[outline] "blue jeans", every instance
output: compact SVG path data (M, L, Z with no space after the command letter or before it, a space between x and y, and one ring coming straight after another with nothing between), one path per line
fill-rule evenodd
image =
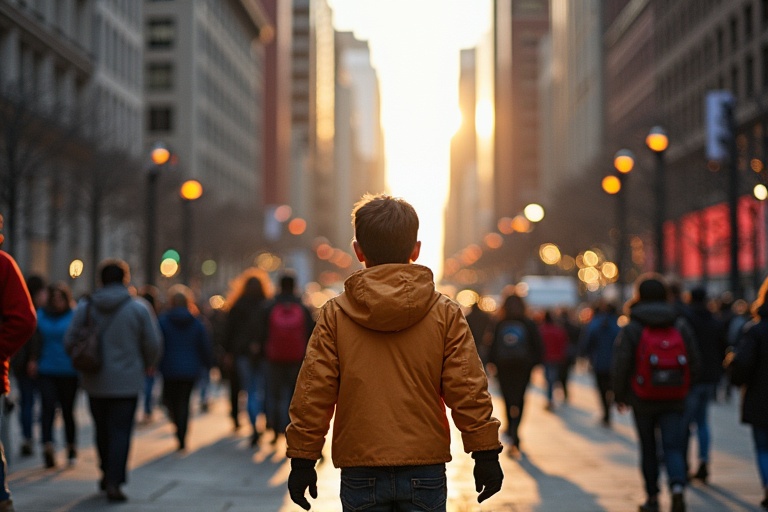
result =
M0 501L9 500L11 497L10 491L7 485L7 463L4 451L4 447L2 441L0 441ZM2 419L5 414L5 407L6 395L0 395L0 429L2 429Z
M686 399L685 410L683 417L684 452L686 465L688 461L687 457L690 435L690 426L695 423L698 442L698 457L700 462L705 464L709 462L710 443L710 430L708 420L708 412L709 404L716 391L716 384L703 383L692 386Z
M340 494L343 512L364 511L368 512L412 512L421 511L446 512L447 484L445 464L435 465L387 467L364 467L342 468Z
M552 402L553 398L554 388L555 383L560 382L560 371L562 363L556 362L549 362L544 364L545 376L546 381L547 385L546 396L548 401Z
M258 415L265 412L265 389L266 385L265 366L264 361L261 361L255 365L251 364L251 359L248 355L236 357L236 364L238 376L242 389L246 390L247 396L247 401L246 405L251 425L255 428Z
M752 431L756 454L758 468L760 475L762 484L764 488L768 488L768 427L763 427L752 425Z
M654 496L658 494L659 464L657 452L658 447L657 436L657 428L661 436L661 445L670 488L676 485L684 486L687 480L683 452L683 416L681 412L669 411L656 414L633 414L640 444L641 469L645 483L645 488L647 496Z
M25 441L31 441L33 436L34 414L35 401L38 394L38 381L26 375L16 376L20 397L20 413L19 418L23 437Z

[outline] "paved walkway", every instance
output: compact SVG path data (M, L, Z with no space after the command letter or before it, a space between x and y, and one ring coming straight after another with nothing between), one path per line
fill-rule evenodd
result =
M109 504L97 489L98 473L93 449L91 425L83 400L79 409L80 455L74 467L66 467L63 448L58 452L60 467L45 471L38 448L33 458L18 458L16 445L9 447L12 456L9 481L18 512L79 512L102 511L129 512L224 511L296 512L302 510L290 502L285 487L289 469L282 441L273 447L266 438L255 451L249 446L248 431L233 432L227 404L222 392L207 414L197 413L191 426L187 452L176 452L172 428L158 411L155 423L138 427L131 452L129 483L123 488L130 500L123 504ZM502 492L478 506L472 476L473 460L461 451L459 435L454 435L454 459L449 465L449 512L507 511L522 512L634 512L644 496L637 461L637 450L629 416L618 416L612 430L600 427L597 401L589 377L579 373L572 378L570 403L550 412L544 410L541 375L535 374L535 385L528 393L521 435L525 455L518 461L503 456L505 479ZM749 430L738 423L738 406L735 399L731 404L717 404L712 407L713 445L710 486L692 485L687 493L690 512L757 511L762 494L754 460ZM326 460L319 468L319 498L312 501L314 512L339 512L339 471L331 466L329 445ZM662 510L668 510L668 496L662 495ZM19 430L13 417L12 435Z

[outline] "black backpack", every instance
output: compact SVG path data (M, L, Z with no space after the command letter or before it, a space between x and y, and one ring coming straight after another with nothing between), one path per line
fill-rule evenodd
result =
M522 322L513 320L508 320L500 322L496 329L496 338L494 341L493 351L491 359L495 364L512 364L516 365L523 364L530 364L532 361L531 341L527 326Z

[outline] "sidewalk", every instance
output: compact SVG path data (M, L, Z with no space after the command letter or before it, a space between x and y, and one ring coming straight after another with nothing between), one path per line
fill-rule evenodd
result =
M9 483L18 512L79 512L102 511L129 512L223 511L295 512L303 510L290 502L285 486L289 470L283 440L273 447L267 434L256 451L250 447L248 429L233 432L226 398L222 391L207 414L196 414L191 425L187 452L177 452L171 425L157 412L155 423L137 427L131 453L129 483L123 488L130 500L123 504L108 504L97 488L98 477L89 414L82 396L78 413L80 448L76 466L66 467L63 450L59 450L59 468L45 471L38 446L33 458L12 457ZM502 456L505 479L502 492L479 506L476 501L471 458L463 452L457 431L453 438L454 459L448 466L450 512L508 511L521 512L633 512L644 498L637 460L637 449L629 415L617 416L613 429L600 427L597 399L587 375L575 375L571 381L571 402L551 412L544 411L541 375L535 374L535 386L529 390L521 433L524 455L519 461ZM738 405L736 396L731 404L715 404L711 410L713 447L710 486L693 485L687 492L689 512L757 511L762 494L754 460L749 430L738 423ZM330 447L326 445L326 461L318 467L319 499L311 500L313 512L339 512L339 471L330 464ZM668 510L668 496L662 494L662 510ZM17 456L18 445L6 447ZM16 432L18 418L11 418ZM504 407L497 398L496 407Z

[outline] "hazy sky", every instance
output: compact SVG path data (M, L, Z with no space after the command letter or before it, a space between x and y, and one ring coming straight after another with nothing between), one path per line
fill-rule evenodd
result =
M358 39L367 40L371 49L373 65L378 70L382 99L382 119L384 124L388 183L393 194L404 198L413 204L420 216L421 263L433 269L437 277L442 273L443 211L448 186L450 138L459 123L458 91L459 49L475 46L481 34L489 29L490 0L328 0L334 12L334 23L337 29L353 31Z

